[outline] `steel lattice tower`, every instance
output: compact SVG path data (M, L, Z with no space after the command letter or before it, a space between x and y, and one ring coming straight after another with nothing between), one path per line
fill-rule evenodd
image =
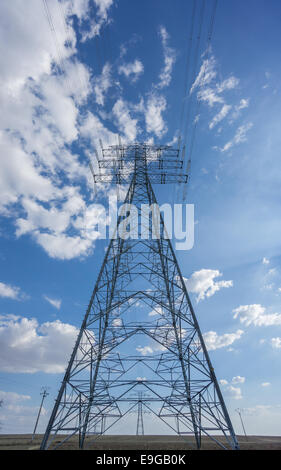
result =
M223 448L237 449L238 445L231 421L182 276L171 242L167 234L161 214L151 211L146 219L146 237L137 229L134 237L127 237L124 221L133 204L137 209L137 220L140 215L143 203L155 208L157 203L151 183L187 183L187 175L183 175L183 163L178 150L170 147L142 144L124 146L120 144L103 150L103 156L98 161L99 172L93 171L95 182L129 184L122 212L118 217L116 231L110 242L70 359L40 449L56 448L55 435L65 434L65 439L60 440L60 445L74 435L78 435L80 448L84 447L86 436L104 433L120 420L126 418L133 408L138 406L138 392L144 392L142 406L177 433L186 437L189 446L188 435L192 435L197 448L201 447L201 435L207 436ZM150 344L145 350L138 346L144 338ZM131 392L137 395L132 405Z

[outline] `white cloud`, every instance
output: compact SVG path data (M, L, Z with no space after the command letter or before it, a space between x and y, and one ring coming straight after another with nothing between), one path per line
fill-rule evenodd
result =
M202 269L194 272L189 279L185 279L186 286L189 292L197 294L197 302L204 299L205 297L209 297L213 295L222 288L227 288L233 286L233 280L225 281L226 280L218 281L213 280L218 277L223 275L217 270L206 269Z
M104 147L116 144L117 143L118 135L107 129L99 118L91 112L88 112L84 117L81 123L80 130L81 136L90 140L90 142L93 148L99 148L99 139L103 142Z
M244 98L240 100L239 104L234 106L234 108L233 112L231 116L231 122L239 117L241 113L240 112L241 110L247 108L249 105L249 99L246 99Z
M166 100L163 96L152 93L148 98L146 107L145 112L145 117L146 129L148 133L154 133L160 139L167 131L167 127L163 118L162 114L165 110L167 105Z
M1 432L7 434L11 434L11 430L18 433L30 433L30 430L34 428L34 424L38 413L38 406L33 406L30 404L31 396L14 392L0 390L0 400L3 400L3 404L1 408ZM39 425L36 431L43 432L47 424L47 412L43 405L41 411Z
M87 13L85 20L86 28L82 34L82 43L100 34L102 28L105 24L109 22L109 18L108 16L109 10L113 4L113 0L93 0L97 8L97 12L94 18L90 18L89 11L89 0L86 9L84 6L84 14Z
M0 402L2 399L5 405L5 406L12 405L16 404L20 402L29 400L32 398L28 395L25 395L19 394L15 392L8 392L1 390L0 391Z
M52 61L59 62L58 52L52 37L49 26L42 3L35 0L31 0L27 2L23 2L19 0L15 0L12 2L1 2L0 9L0 17L6 20L1 22L0 40L0 44L6 44L0 55L0 87L5 86L7 90L11 94L15 93L25 82L28 77L32 77L35 80L39 79L44 73L50 74ZM57 42L60 46L60 55L62 59L68 58L74 52L76 40L74 30L70 27L66 30L61 21L61 17L59 13L59 6L56 1L48 2L50 11L52 15L53 26L56 32ZM64 10L68 2L64 2L61 6ZM68 47L64 46L67 42Z
M267 265L268 264L270 263L269 258L268 260L265 256L262 261L262 263Z
M227 385L228 383L228 381L224 379L219 380L220 384L223 385Z
M99 228L106 223L106 217L103 210L99 206L94 204L87 207L83 199L74 187L70 188L65 187L64 192L67 198L65 202L58 207L54 203L50 203L50 207L47 209L37 202L27 198L22 198L22 205L26 213L26 218L20 217L16 222L17 228L16 232L17 236L30 233L35 241L53 258L68 259L88 255L94 246L94 241L100 236L100 232L96 228L96 224L101 224L97 227ZM67 234L68 229L72 229L71 236ZM73 233L73 229L76 229L76 234Z
M224 104L219 112L219 113L216 114L212 120L209 125L210 130L211 129L226 117L230 110L232 106L230 105Z
M140 76L144 71L144 67L142 63L139 59L135 59L135 61L133 62L128 63L120 65L118 69L119 74L123 74L127 78L131 78L131 79L133 83L137 81Z
M273 337L275 338L271 338L271 343L272 347L276 349L280 349L281 347L281 338L279 337Z
M277 274L277 269L275 268L271 268L267 273L267 277L274 276Z
M234 319L239 318L240 322L246 326L254 325L256 326L260 326L281 325L281 314L276 313L270 314L265 313L265 308L259 304L252 304L250 305L242 305L233 310L234 315Z
M220 383L224 388L224 394L228 397L237 400L242 399L242 392L240 387L234 387L233 385L229 384L227 380L222 379L221 381L220 379ZM242 383L246 380L245 379L240 377L238 376L239 377L234 377L232 380L232 384ZM236 380L235 382L235 379L243 379L245 380Z
M53 76L46 76L41 82L41 92L43 93L44 99L43 104L46 110L46 115L50 125L55 126L65 142L70 143L77 139L78 135L77 121L78 113L78 108L74 100L69 96L70 90L68 90L68 82L64 79Z
M26 198L22 198L22 205L26 214L26 218L19 218L16 223L17 225L17 236L42 228L43 229L48 229L55 233L59 233L65 231L69 225L71 216L71 210L66 210L66 204L63 204L60 209L51 204L49 208L47 209L37 202L32 199ZM84 205L81 198L81 206L74 211L75 214L76 211L80 212ZM67 201L68 207L70 200Z
M131 118L128 106L126 102L119 98L114 105L112 111L117 121L117 125L119 130L124 134L125 139L129 142L135 142L137 135L137 120Z
M235 88L236 88L239 83L239 79L233 76L231 76L219 84L217 85L217 89L218 93L221 93L225 91L225 90L229 90Z
M216 83L217 75L217 63L213 55L209 59L204 59L201 66L198 74L190 89L190 95L197 90L197 99L207 104L211 109L216 105L220 104L221 108L209 123L209 128L212 129L228 115L231 109L233 109L230 121L230 123L239 116L241 110L248 107L250 99L242 98L238 104L227 104L225 98L225 93L238 87L240 80L236 77L232 75L219 83ZM227 151L235 145L246 141L246 135L252 126L252 122L239 126L234 136L234 137L221 148L217 146L213 147L223 152Z
M200 101L204 101L211 107L212 107L217 103L224 103L224 101L223 97L219 96L214 90L208 87L206 88L200 89L197 95L197 96Z
M226 389L226 395L236 400L239 400L243 398L242 396L242 392L240 387L235 387L231 385L228 385Z
M241 99L239 105L237 107L238 110L240 110L248 107L249 105L249 99Z
M38 231L34 231L34 237L38 244L47 252L50 257L60 259L71 259L82 256L87 256L91 251L93 247L93 243L90 239L86 239L79 236L69 236L64 234L60 234L42 233Z
M116 318L112 321L112 325L115 327L123 326L122 325L122 319L120 318Z
M61 301L62 303L61 299L56 299L49 297L46 295L43 296L46 301L50 303L53 307L59 310L61 306Z
M243 330L237 330L236 332L232 333L227 333L220 335L219 335L214 331L205 332L203 336L208 350L215 350L221 348L226 347L232 344L237 340L241 338L241 337L244 332Z
M194 82L191 87L190 94L192 94L198 88L197 96L199 100L204 101L211 107L216 103L224 103L224 98L220 95L225 91L236 88L239 83L239 79L233 76L229 77L220 83L215 83L215 79L217 76L217 63L214 56L212 56L207 59L204 59L201 66L198 74Z
M148 315L151 316L162 315L164 314L163 309L161 306L157 306L151 311L150 311Z
M209 84L215 79L217 75L216 66L216 61L213 55L209 59L205 59L202 64L200 68L200 70L194 82L191 87L190 91L190 95L197 88L202 88Z
M173 48L168 45L169 35L165 27L161 25L159 32L161 38L164 55L164 65L163 69L160 74L159 78L160 80L157 86L158 88L162 88L166 87L170 84L172 76L172 72L173 68L176 58L176 54Z
M101 75L95 77L94 80L94 94L95 92L96 101L99 105L104 106L105 96L105 95L108 90L112 85L111 71L111 67L109 63L106 63L103 67Z
M239 126L232 140L229 141L220 149L222 153L223 152L227 151L235 145L236 145L247 140L246 135L248 131L252 128L253 125L250 121L249 123Z
M39 198L43 201L51 199L56 194L56 189L48 178L41 175L35 167L31 156L18 146L18 141L14 138L6 135L0 131L0 153L3 157L1 160L0 184L2 189L2 195L1 202L2 208L9 205L17 202L20 195L34 196Z
M260 385L263 387L268 387L272 384L269 382L264 382Z
M4 372L34 373L39 371L47 373L61 373L65 370L66 364L78 333L77 328L69 324L57 320L53 322L46 322L40 325L36 319L30 319L22 317L17 317L13 315L1 316L0 323L0 369Z
M17 300L19 299L21 295L20 292L20 288L18 287L3 283L4 282L0 282L0 297L8 298L12 299Z
M237 376L236 376L232 378L232 382L233 384L244 383L245 381L245 377Z
M0 125L5 131L0 132L0 152L3 157L1 160L0 183L2 189L1 210L3 214L12 215L15 207L17 216L16 222L17 236L29 233L52 257L68 258L90 253L93 242L81 236L82 228L73 234L73 223L79 214L85 207L85 202L80 193L81 188L72 184L78 181L88 184L88 173L87 162L81 163L79 155L70 151L66 145L76 141L80 131L87 133L87 116L81 120L80 106L84 104L91 90L89 69L74 57L76 40L75 31L69 17L76 14L81 24L89 19L89 2L81 0L59 2L51 0L48 5L55 31L51 31L41 2L30 0L26 6L20 1L16 0L11 4L0 4L0 17L5 19L0 35L5 34L6 47L0 58L0 92L1 108ZM99 19L105 19L111 1L96 1ZM112 134L101 125L93 134L95 138L101 130L99 137ZM30 21L25 22L26 14ZM102 92L106 92L105 85ZM65 15L65 21L61 13Z
M135 349L143 356L147 356L145 355L152 354L154 352L152 348L153 347L147 346L139 346Z

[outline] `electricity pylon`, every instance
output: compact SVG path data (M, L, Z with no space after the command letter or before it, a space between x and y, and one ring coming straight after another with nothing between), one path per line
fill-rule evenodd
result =
M106 424L101 431L105 433L120 420L125 420L132 407L130 394L141 390L150 394L148 410L176 433L186 437L187 447L193 444L199 449L201 445L201 436L205 435L223 448L238 449L238 444L226 406L176 258L175 253L164 224L151 183L187 183L187 175L183 174L183 163L178 150L170 147L142 144L118 145L102 150L102 159L97 158L98 172L92 167L95 183L130 184L121 210L117 220L116 230L111 239L72 353L40 449L56 448L74 435L78 435L79 447L84 448L86 436L93 434L93 430L106 418ZM138 220L143 214L142 205L149 205L150 211L144 211L143 224L139 225ZM54 443L57 434L66 434L59 444ZM192 443L188 439L188 435L192 435ZM133 207L138 209L130 214Z
M149 399L149 395L142 391L138 391L138 395L133 395L131 396L135 399L131 401L134 405L134 409L131 410L131 413L137 414L136 436L137 435L143 435L145 434L144 429L144 420L143 415L146 414L151 414L151 413L148 409L148 405L150 405Z

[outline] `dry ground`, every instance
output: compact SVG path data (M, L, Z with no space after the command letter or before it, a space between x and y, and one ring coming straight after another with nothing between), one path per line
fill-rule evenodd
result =
M105 435L97 438L92 436L88 438L85 443L85 449L100 450L188 450L193 449L193 442L191 438L185 438L175 435L159 435L133 436L123 435L119 436L115 435ZM31 435L24 434L16 435L6 435L2 434L0 437L0 450L38 450L42 439L42 435L37 435L31 442ZM281 436L248 436L247 439L243 436L237 436L241 450L281 450ZM77 449L77 437L74 436L59 448L64 450L73 450ZM202 449L211 450L219 448L210 439L202 437ZM66 436L57 436L54 442L58 443L63 440Z

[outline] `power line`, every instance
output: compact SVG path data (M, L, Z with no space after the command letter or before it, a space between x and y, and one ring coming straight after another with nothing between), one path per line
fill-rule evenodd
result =
M207 67L209 60L211 48L211 41L213 33L218 0L214 0L214 2L211 16L207 39L207 44L205 64L203 69L202 82L203 84L205 78ZM189 152L189 157L187 161L186 171L190 174L190 170L194 146L197 127L198 122L199 118L199 114L201 105L201 100L197 99L197 105L194 122L190 143ZM186 201L187 185L183 189L183 200Z
M203 0L200 12L200 16L199 29L197 39L195 52L194 57L193 71L191 80L190 85L194 82L196 75L198 60L199 58L200 44L202 33L202 28L204 16L205 8L205 0ZM188 105L186 121L184 129L184 140L183 138L184 146L185 144L186 146L189 123L190 119L191 103L191 98L188 103Z
M65 62L61 50L56 31L51 12L49 8L47 0L42 0L44 5L45 13L53 38L58 58L58 63L60 71L65 77L66 85L68 89L70 97L73 94L68 76L66 72Z
M186 60L185 76L184 83L184 89L183 93L184 97L182 101L182 105L180 118L179 131L179 137L181 137L183 121L186 102L187 97L188 83L190 67L190 61L192 46L195 20L196 4L196 0L193 0L193 5L191 18L190 29L190 34L189 38L187 55Z

